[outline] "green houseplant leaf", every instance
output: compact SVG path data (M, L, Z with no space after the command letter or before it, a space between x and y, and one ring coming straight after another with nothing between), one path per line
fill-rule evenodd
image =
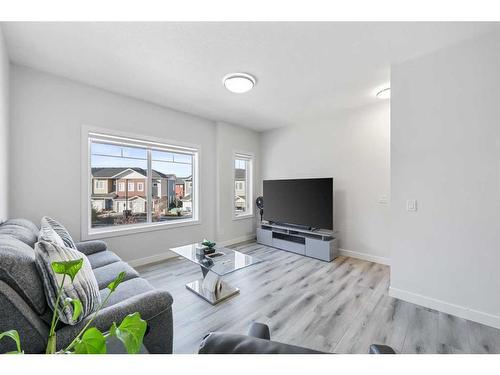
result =
M120 274L106 287L112 292L114 292L119 285L123 280L125 276L125 272L120 272Z
M20 338L18 332L15 330L11 330L0 333L0 340L4 338L4 337L8 337L12 339L16 344L17 351L13 351L8 353L9 354L21 354L22 352L20 342Z
M126 316L118 327L115 322L111 327L109 334L118 338L124 345L129 355L130 354L135 354L140 351L143 340L144 335L146 331L147 325L145 321L141 319L140 315L137 311L136 313Z
M106 341L104 336L96 327L91 327L84 333L75 346L75 349L74 353L79 354L106 354Z
M72 282L73 282L76 275L79 271L81 268L83 264L83 258L81 259L68 261L56 262L52 262L51 265L53 270L56 274L60 274L69 276L70 277Z
M70 302L73 306L73 313L72 318L75 322L76 321L82 312L83 308L81 301L78 299L73 299L68 297L67 299L66 297L66 303L69 304Z

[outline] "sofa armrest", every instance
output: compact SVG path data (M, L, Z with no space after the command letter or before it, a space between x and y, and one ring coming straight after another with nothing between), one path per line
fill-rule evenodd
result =
M324 354L324 353L310 349L281 343L253 337L241 335L213 332L204 337L199 348L199 354Z
M385 345L372 344L370 347L369 354L396 354L394 350L389 346Z
M92 324L94 326L103 332L108 331L113 322L120 323L127 315L139 312L142 319L148 323L148 329L144 340L144 344L150 353L172 353L173 334L172 307L173 299L169 292L161 290L152 290L129 298L103 309L99 312ZM91 319L92 315L90 315L77 325L73 326L66 325L57 331L58 343L58 349L67 346L84 325Z
M325 353L306 348L272 341L265 339L242 335L214 332L205 336L202 341L199 348L199 354L327 354ZM395 354L395 352L391 347L384 345L371 345L369 354ZM260 326L268 327L267 326L259 323Z
M172 306L173 299L170 293L164 290L155 289L144 293L139 294L102 309L98 314L94 322L96 326L102 324L106 325L114 321L118 323L125 317L130 314L137 312L141 313L141 318L147 321L155 317Z
M106 242L98 240L90 240L92 241L88 241L78 242L76 244L77 250L88 256L89 255L107 250L107 246Z

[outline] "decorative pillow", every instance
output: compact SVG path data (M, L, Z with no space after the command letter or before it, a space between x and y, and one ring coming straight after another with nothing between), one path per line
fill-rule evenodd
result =
M45 215L41 220L41 228L40 235L39 239L44 239L42 240L54 242L62 246L62 245L76 250L76 246L71 236L65 227L61 224L55 220Z
M42 240L35 245L35 254L36 264L43 281L47 303L53 311L56 307L59 312L60 320L67 324L74 325L78 323L97 309L101 302L100 294L98 284L90 265L89 261L86 256L77 250L48 241ZM62 281L63 276L54 272L51 266L52 262L56 262L83 259L83 265L72 282L70 278L66 276L59 305L55 306L58 289ZM73 306L71 303L64 307L64 302L67 297L75 299L79 299L82 305L82 312L77 320L73 320Z

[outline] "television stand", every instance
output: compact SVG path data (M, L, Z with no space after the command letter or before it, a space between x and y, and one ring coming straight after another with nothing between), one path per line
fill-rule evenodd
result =
M312 230L273 223L261 223L257 229L257 242L261 244L292 252L302 255L326 261L330 261L339 255L336 232L332 231L315 229Z

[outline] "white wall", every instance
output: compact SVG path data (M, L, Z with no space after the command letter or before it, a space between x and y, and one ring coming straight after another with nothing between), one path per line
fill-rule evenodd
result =
M494 34L442 50L426 56L394 66L391 81L392 91L391 178L392 182L391 223L391 294L400 298L500 328L500 79L500 34ZM407 199L418 200L417 212L406 212Z
M256 197L261 194L260 153L260 138L257 132L240 127L234 126L224 123L217 123L216 133L217 144L216 148L217 156L218 191L217 200L218 217L216 229L216 237L218 241L225 242L230 240L239 239L243 240L251 238L255 235L256 219L259 215L256 215L254 202ZM251 217L239 218L235 219L233 216L234 198L234 187L233 183L234 167L234 152L237 152L254 155L253 170L254 183L253 186L253 196L249 198L254 209L254 215Z
M9 72L10 68L9 64L9 60L2 31L0 28L0 222L1 222L9 217L8 175L9 159L9 144L8 140L9 136Z
M390 108L389 101L382 101L374 105L339 113L333 118L299 126L274 130L262 133L262 179L321 177L334 177L334 226L340 233L340 247L353 252L349 254L384 263L389 262L388 206L378 202L382 195L389 197L390 183L389 143L390 131Z
M11 66L11 118L12 122L10 187L11 197L11 216L28 218L37 223L43 215L49 215L61 221L76 238L80 238L80 188L81 128L83 124L126 132L201 145L200 176L201 224L128 235L106 239L110 248L126 260L165 255L170 247L200 240L204 238L215 238L216 216L216 177L217 173L216 142L217 131L215 123L211 121L101 90L72 81L19 66ZM245 227L241 233L236 230L228 230L228 235L241 236L251 230Z

